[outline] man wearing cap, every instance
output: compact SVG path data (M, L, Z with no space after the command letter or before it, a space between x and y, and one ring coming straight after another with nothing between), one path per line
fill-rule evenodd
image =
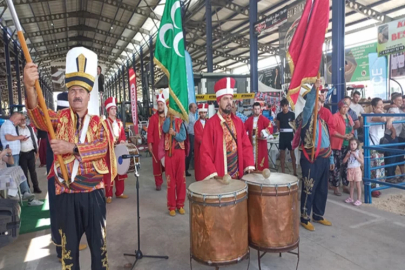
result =
M163 182L163 176L164 168L159 158L159 147L162 147L164 138L163 128L163 124L165 119L165 110L166 104L165 99L162 93L157 96L157 104L158 108L156 113L150 117L149 121L147 137L148 145L149 150L152 156L153 168L153 172L155 179L156 190L159 191L161 190L161 186ZM165 151L162 148L161 151Z
M175 216L176 214L175 209L177 208L178 212L183 215L185 214L184 205L186 194L185 164L185 142L187 135L185 126L183 122L180 118L168 115L163 124L163 131L165 134L164 148L165 146L165 167L167 183L167 204L170 216Z
M57 220L57 215L58 209L56 206L55 180L53 176L52 177L48 179L48 198L50 214L51 238L53 243L56 247L57 258L61 261L62 256L61 241L61 237L59 233L59 226ZM50 145L50 140L47 136L46 141L47 145L46 146L46 166L47 174L49 174L51 169L53 168L54 154ZM64 109L69 108L68 94L67 92L63 92L57 95L57 103L56 112ZM88 246L85 244L79 244L79 250L83 250Z
M61 237L62 259L62 269L80 269L79 262L79 242L82 235L86 233L87 241L91 250L92 269L108 269L106 238L106 206L105 202L103 174L111 173L114 178L117 171L113 146L110 142L110 136L105 123L97 116L92 116L87 113L90 97L97 71L97 55L91 51L82 47L77 47L70 50L67 55L65 84L68 90L68 97L70 108L55 112L48 109L51 124L56 134L56 139L50 141L50 145L55 155L61 155L67 170L69 180L63 179L59 161L54 159L54 164L48 177L54 176L55 182L58 229ZM39 77L37 64L27 63L24 70L24 82L26 90L26 104L30 117L36 127L49 132L42 109L38 107L38 99L34 87L35 82ZM111 166L107 166L106 158L110 158Z
M194 154L195 164L195 177L196 181L200 181L203 180L203 174L201 168L201 162L202 164L201 155L201 144L203 137L204 128L206 123L206 119L208 108L208 104L206 103L202 103L198 105L198 108L199 118L196 122L194 126L194 135L195 133L194 144L195 142L194 150L195 156Z
M204 134L200 148L201 150L201 158L204 162L201 165L202 176L203 180L215 177L222 177L228 173L234 179L239 179L243 177L244 173L253 171L255 169L254 165L253 152L252 146L247 135L243 122L231 112L233 101L233 96L235 85L235 79L226 77L219 80L214 87L219 108L218 113L213 116L206 124L204 130Z
M267 139L273 132L273 128L270 121L265 117L261 113L261 106L259 102L255 102L253 105L253 115L244 123L246 131L248 132L250 141L253 147L253 154L256 170L261 171L269 167L268 153L267 146Z
M112 140L112 144L116 145L119 143L126 143L126 138L124 126L121 120L117 119L117 115L116 100L113 96L106 99L104 104L107 112L108 118L105 120L107 124L108 129L110 133L110 137ZM112 179L115 183L116 190L115 194L117 198L126 199L129 197L124 194L125 184L124 184L127 174L121 175L117 175L113 180L110 174L105 174L104 179L106 194L106 203L112 203L113 189ZM108 161L107 164L109 166Z

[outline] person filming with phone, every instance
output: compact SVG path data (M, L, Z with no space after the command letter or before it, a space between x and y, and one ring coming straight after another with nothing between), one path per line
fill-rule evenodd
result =
M38 141L34 131L31 126L25 124L27 119L26 115L22 115L21 120L19 124L16 128L17 134L26 138L26 139L21 141L21 146L19 164L24 172L28 182L28 172L29 170L30 177L33 187L33 193L41 193L42 191L40 190L37 176L35 162L36 164L36 154L38 151Z

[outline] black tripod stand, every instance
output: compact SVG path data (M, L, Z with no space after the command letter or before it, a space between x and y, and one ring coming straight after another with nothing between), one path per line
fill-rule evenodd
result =
M138 170L139 164L136 163L136 158L140 158L140 155L125 155L126 157L123 156L122 158L134 158L135 170L134 174L136 178L137 199L137 226L138 246L136 251L135 249L135 254L126 254L125 252L124 256L132 256L136 258L133 264L131 269L134 269L136 264L140 259L145 258L156 258L167 259L170 257L166 256L160 256L144 255L141 250L140 243L140 220L139 199L139 175Z

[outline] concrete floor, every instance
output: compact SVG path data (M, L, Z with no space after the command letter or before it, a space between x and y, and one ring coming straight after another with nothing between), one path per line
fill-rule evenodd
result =
M379 210L370 205L364 205L357 207L343 203L345 196L341 197L332 196L330 192L325 217L333 222L333 227L326 227L316 223L316 232L310 232L300 227L300 270L374 269L401 270L405 268L405 258L404 254L405 246L405 217ZM190 269L189 262L189 225L188 202L186 208L187 214L183 216L169 217L166 207L166 186L159 192L155 191L150 157L144 157L142 163L140 182L141 190L141 249L144 254L153 255L169 255L169 260L143 258L134 269L145 270L158 270L171 269L182 270ZM114 199L112 204L107 206L107 237L108 256L110 269L124 269L125 264L132 262L132 258L124 257L122 253L133 253L137 245L136 206L136 198L135 179L132 175L126 182L126 194L130 196L128 200ZM0 269L20 270L25 269L61 269L61 265L56 258L55 248L50 242L50 230L21 235L15 242L0 250ZM276 254L266 254L262 260L262 269L295 269L297 257L290 254L283 254L282 259ZM81 252L81 269L91 269L89 248ZM44 198L46 194L46 183L43 167L37 170L41 182L41 187L44 192L40 198ZM257 258L257 252L251 248L250 269L258 269ZM247 260L225 269L247 269L248 264ZM213 268L193 262L193 269L203 270ZM186 184L192 183L195 178L189 177ZM81 243L87 243L84 236ZM383 193L388 194L389 190Z

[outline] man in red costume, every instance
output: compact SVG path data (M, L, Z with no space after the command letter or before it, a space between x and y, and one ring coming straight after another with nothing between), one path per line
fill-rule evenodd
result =
M194 146L194 150L195 156L194 154L195 164L195 178L198 182L199 181L203 180L203 175L201 167L202 160L201 159L201 149L200 149L203 137L204 128L206 123L206 118L208 109L208 105L209 104L205 103L203 104L199 104L198 107L199 116L199 120L197 120L194 126L194 137L195 135L194 141L195 145Z
M202 177L204 180L214 177L222 177L228 173L234 179L239 179L243 176L245 172L250 172L254 170L253 150L242 121L237 117L231 113L235 84L235 80L229 77L225 77L217 82L214 87L219 108L218 113L213 116L205 125L202 143L200 147L201 153L201 159L204 161L201 165Z
M170 216L176 216L176 207L180 214L185 215L184 204L186 193L185 164L185 150L186 130L185 126L180 118L170 116L164 121L163 130L165 134L165 164L167 183L167 204Z
M261 107L260 103L256 102L253 105L253 115L244 123L246 131L248 132L250 141L253 147L253 154L255 165L256 170L263 171L265 168L269 168L268 154L267 145L267 139L273 132L273 128L269 120L261 114Z
M155 179L156 190L159 191L161 190L161 186L163 182L163 176L164 168L159 158L159 145L161 148L161 140L164 140L163 125L165 118L165 107L166 105L163 93L162 93L157 96L157 103L158 109L156 113L150 117L149 121L147 137L149 150L152 155L153 168L153 172Z
M116 99L113 97L108 97L104 103L108 116L109 117L105 120L109 131L111 136L110 137L114 145L117 145L119 143L126 143L126 138L124 126L121 120L118 119L117 116ZM123 175L116 175L115 179L111 179L111 175L107 173L104 177L106 199L106 203L111 203L113 194L113 185L112 181L114 181L116 190L115 194L117 198L126 199L129 197L124 194L125 185L124 181L127 177L127 174Z

